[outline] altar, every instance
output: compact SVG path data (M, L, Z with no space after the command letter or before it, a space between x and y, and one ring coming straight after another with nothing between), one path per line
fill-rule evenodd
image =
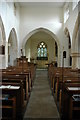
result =
M47 63L48 65L48 60L39 60L35 61L37 62L37 68L47 68L48 67Z

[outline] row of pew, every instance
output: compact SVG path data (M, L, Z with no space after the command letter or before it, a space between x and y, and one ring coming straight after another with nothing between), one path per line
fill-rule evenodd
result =
M19 65L19 64L15 66L11 66L5 69L1 69L0 72L0 94L1 92L0 97L0 111L2 111L0 115L1 120L5 120L3 119L10 120L8 119L13 120L22 120L24 115L24 113L26 109L27 103L28 103L31 91L34 81L36 67L37 66L32 63L27 63L27 60L24 64L24 61L23 63L21 62L22 60L21 58L20 61L22 64Z
M55 99L56 104L57 106L62 120L76 120L80 119L80 69L73 69L69 67L64 67L66 68L60 67L55 67L51 64L49 64L48 69L48 74L50 82L52 93Z

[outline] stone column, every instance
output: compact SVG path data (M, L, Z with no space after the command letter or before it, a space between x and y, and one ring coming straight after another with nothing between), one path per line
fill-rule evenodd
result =
M5 69L5 55L0 55L0 69Z
M79 68L80 70L80 53L73 53L71 54L72 58L72 69Z

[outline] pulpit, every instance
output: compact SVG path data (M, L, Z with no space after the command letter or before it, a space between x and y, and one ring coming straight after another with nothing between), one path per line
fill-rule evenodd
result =
M17 58L17 66L21 66L26 67L28 66L28 58L24 57L26 56L22 56L19 58Z

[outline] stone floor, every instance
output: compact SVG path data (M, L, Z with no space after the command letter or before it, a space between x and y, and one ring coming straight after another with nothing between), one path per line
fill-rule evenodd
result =
M28 105L27 106L26 112L25 112L24 116L24 120L33 119L37 119L37 120L41 118L42 119L44 118L45 119L49 118L48 119L56 120L60 120L59 117L60 119L59 115L56 105L54 101L54 99L52 95L50 87L48 77L48 73L47 75L48 71L45 69L37 69L36 72L36 76L34 82L34 83L31 94Z

